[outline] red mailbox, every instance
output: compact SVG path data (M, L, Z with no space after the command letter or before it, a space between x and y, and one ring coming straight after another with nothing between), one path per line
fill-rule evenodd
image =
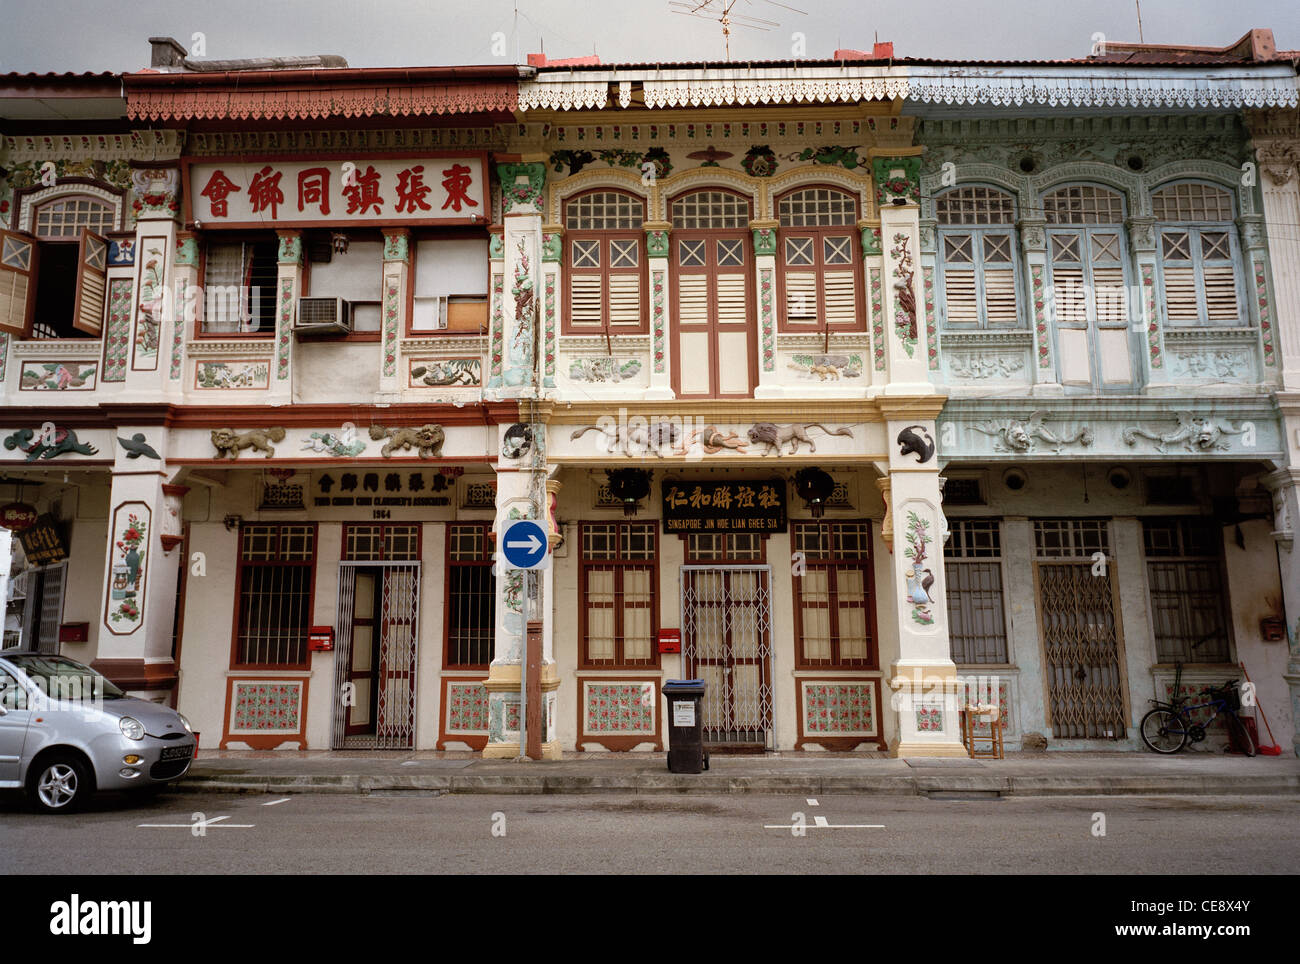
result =
M312 626L309 631L308 638L308 650L314 652L321 652L332 651L334 647L334 628L329 626Z
M681 629L663 629L661 628L658 633L658 652L662 654L667 653L681 653Z

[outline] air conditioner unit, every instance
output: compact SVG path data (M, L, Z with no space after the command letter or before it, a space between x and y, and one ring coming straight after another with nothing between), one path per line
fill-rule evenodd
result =
M346 299L326 297L301 297L298 301L298 310L294 328L296 332L315 333L350 333L352 329L351 304Z

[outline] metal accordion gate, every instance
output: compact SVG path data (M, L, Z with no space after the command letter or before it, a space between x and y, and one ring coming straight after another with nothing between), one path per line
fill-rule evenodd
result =
M335 648L335 682L331 748L336 749L413 749L416 700L420 563L358 561L340 563ZM378 692L374 734L346 736L348 712L347 694L353 642L352 635L357 569L377 570L381 573L379 605L379 659L373 684Z
M771 566L685 566L681 568L683 659L688 677L704 680L708 686L701 709L705 743L715 747L761 750L773 748L773 672Z
M1036 562L1040 627L1045 660L1049 721L1057 739L1123 739L1126 733L1124 679L1121 667L1112 566L1107 566L1103 574L1097 574L1091 562Z

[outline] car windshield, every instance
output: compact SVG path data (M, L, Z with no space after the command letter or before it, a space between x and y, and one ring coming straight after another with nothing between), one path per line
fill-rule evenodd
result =
M89 667L64 657L37 655L16 655L4 657L14 666L27 675L42 692L54 699L68 700L91 699L116 699L125 698L125 694L110 681Z

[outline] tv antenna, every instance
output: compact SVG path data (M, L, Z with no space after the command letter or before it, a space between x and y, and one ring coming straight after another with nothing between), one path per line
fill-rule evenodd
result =
M733 10L742 2L749 8L756 0L670 0L671 13L720 22L722 29L726 59L730 61L730 35L733 27L751 29L765 32L781 25L778 22L742 13L733 14ZM772 0L757 0L783 9L806 16L806 11Z

